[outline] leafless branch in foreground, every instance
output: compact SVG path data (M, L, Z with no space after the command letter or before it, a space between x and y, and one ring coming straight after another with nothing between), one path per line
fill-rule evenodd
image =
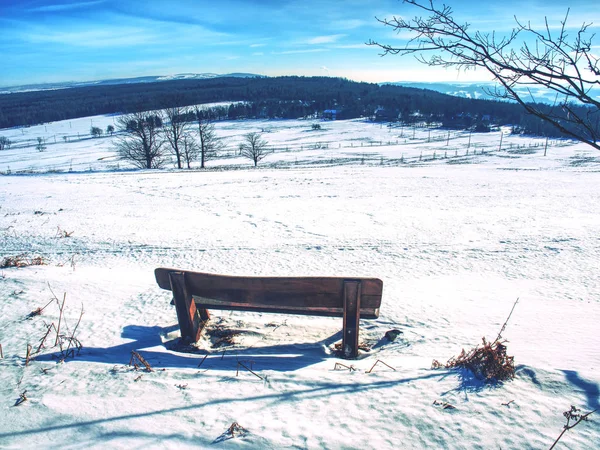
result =
M577 32L570 35L568 24L569 9L558 27L551 26L546 17L542 29L534 29L530 22L524 23L515 18L515 26L506 34L472 31L468 23L460 23L454 19L452 8L444 4L440 6L432 0L405 0L404 2L420 11L422 15L409 20L395 16L390 19L376 19L382 24L399 33L408 33L410 38L404 45L398 46L369 41L368 45L379 46L383 51L382 55L413 55L423 64L461 70L482 69L492 75L501 87L487 92L496 98L516 101L529 113L553 125L564 134L600 150L600 101L591 89L600 87L600 58L595 50L597 44L593 43L595 36L589 29L592 23L583 23ZM552 105L537 103L532 94L531 87L544 87L557 94Z

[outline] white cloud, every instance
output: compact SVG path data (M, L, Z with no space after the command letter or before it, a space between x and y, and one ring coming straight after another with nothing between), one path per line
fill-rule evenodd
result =
M347 35L343 34L336 34L334 35L318 36L308 40L306 43L311 45L322 44L332 43Z
M323 48L319 48L317 49L311 49L297 50L293 50L278 52L272 52L272 54L280 55L291 54L292 54L312 53L330 51L327 49Z
M73 9L89 7L95 5L99 4L104 3L104 0L96 0L94 1L89 1L70 3L57 4L53 5L48 5L30 8L27 10L30 12L46 12L63 11Z
M102 29L78 31L50 31L24 34L23 38L34 44L45 43L58 44L81 47L93 47L97 48L104 47L123 46L147 44L151 43L157 40L157 36L142 29L138 28L113 28L109 29Z
M372 25L374 21L369 21L357 19L348 19L344 20L338 20L331 23L332 28L342 30L350 30L354 29L368 25Z

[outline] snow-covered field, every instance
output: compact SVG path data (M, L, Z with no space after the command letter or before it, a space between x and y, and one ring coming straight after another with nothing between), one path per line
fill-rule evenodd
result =
M467 156L468 134L439 130L391 128L361 121L326 122L320 131L310 130L311 121L220 122L216 128L231 150L228 158L211 161L207 171L132 171L117 159L109 137L79 140L92 123L105 129L114 117L95 117L0 132L18 144L0 154L0 187L0 258L24 253L45 258L47 265L0 270L0 448L175 448L179 447L274 448L501 448L506 449L549 448L566 424L562 413L574 405L586 413L600 407L600 192L600 155L580 144L551 142L544 157L544 139L504 135L500 151L500 132L473 135ZM380 319L361 322L361 340L373 348L355 361L338 360L331 349L340 338L341 319L244 313L216 312L196 354L170 350L179 332L169 293L158 289L152 271L161 266L235 275L314 276L371 276L383 279L384 291ZM503 335L518 367L514 381L488 386L461 370L431 370L432 359L444 360L497 335L517 297L519 301ZM78 355L58 364L53 331L40 354L26 364L27 344L36 350L49 324L60 319L56 301L30 320L26 315L49 302L53 295L66 300L61 330L74 331L82 308L84 313L75 335L84 347ZM234 153L242 134L259 130L277 150L255 169ZM600 413L565 434L556 448L592 449L600 444ZM155 371L137 371L128 365L132 350L138 351ZM220 330L236 331L232 344L216 346L209 336ZM225 432L235 421L248 431L232 438ZM393 343L382 336L392 328L403 332ZM47 140L47 150L40 153L34 147L37 136ZM354 371L334 370L337 362L355 367ZM257 376L238 367L238 361L250 364ZM379 364L367 373L378 359L397 370ZM14 407L24 391L27 400Z

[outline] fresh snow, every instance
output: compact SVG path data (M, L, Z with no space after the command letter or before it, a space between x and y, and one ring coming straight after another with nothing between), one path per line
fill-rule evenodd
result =
M473 134L467 156L468 133L439 130L392 128L359 120L320 123L323 130L311 131L312 121L230 121L217 123L217 131L229 149L224 158L210 161L206 170L135 171L115 154L112 137L88 138L90 125L106 128L116 118L101 116L0 131L15 143L0 156L0 258L25 253L46 258L48 265L0 270L0 340L5 358L0 359L0 448L140 448L220 447L229 448L504 448L549 448L566 424L562 413L574 405L586 413L600 407L600 280L597 273L600 266L600 153L570 141L550 141L544 157L545 139L504 135L500 150L500 132ZM170 293L157 287L152 271L159 266L235 275L264 276L366 276L382 278L384 287L380 319L361 322L361 340L373 348L355 361L339 360L331 349L340 338L341 319L215 311L208 332L217 327L238 332L232 345L214 347L207 333L200 341L198 354L171 350L179 331ZM519 301L503 335L517 366L515 380L487 386L463 371L431 369L432 359L443 361L498 334L517 297ZM76 335L83 345L82 353L59 364L53 336L45 349L25 367L26 344L37 348L48 323L59 323L56 301L31 320L26 315L49 302L53 294L66 299L64 329L72 332L83 307L84 313ZM600 413L565 434L556 448L592 449L600 443ZM255 168L235 153L244 133L260 130L275 151ZM154 369L150 374L128 366L132 350L138 351ZM225 431L236 422L248 431L231 439ZM395 342L388 342L383 335L393 328L403 332ZM47 140L45 152L35 150L36 137ZM336 363L354 366L355 371L335 370ZM259 378L238 366L238 361L250 365ZM28 401L14 407L24 390ZM379 364L367 373L378 359L397 370Z

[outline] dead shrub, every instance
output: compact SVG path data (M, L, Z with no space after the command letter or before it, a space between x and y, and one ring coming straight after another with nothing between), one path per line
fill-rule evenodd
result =
M519 300L518 297L513 306L496 339L491 343L482 337L482 345L476 347L467 352L463 348L459 355L451 358L444 364L434 359L432 363L432 369L447 368L445 369L463 368L467 369L473 373L476 378L482 379L487 382L500 381L505 381L514 378L515 373L514 356L508 356L506 350L505 340L502 340L502 335L515 308Z
M482 338L482 345L478 346L467 352L463 349L459 355L451 358L444 365L435 359L432 363L432 369L447 368L445 369L464 368L469 370L478 378L487 381L505 381L514 378L515 372L514 357L507 355L504 343L497 341L491 343L487 342L485 338Z

